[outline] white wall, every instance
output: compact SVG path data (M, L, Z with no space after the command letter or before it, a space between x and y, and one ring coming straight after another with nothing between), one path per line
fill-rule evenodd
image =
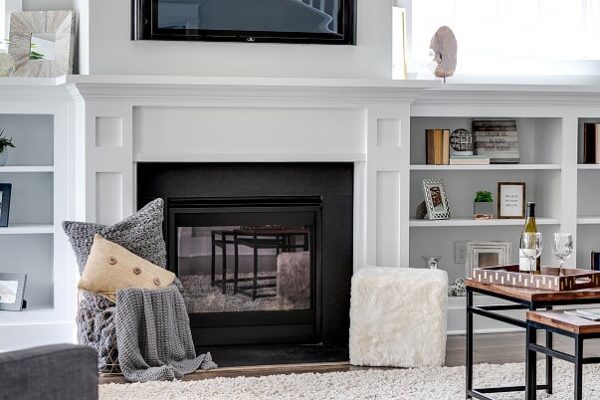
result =
M76 9L89 9L89 22L83 14L80 26L84 33L82 45L86 45L84 37L89 34L89 57L80 63L80 73L99 74L193 75L218 76L279 76L284 77L391 78L391 0L358 0L358 46L267 44L193 42L134 42L130 40L130 22L131 2L123 0L76 0ZM45 0L28 0L27 3L45 3ZM52 0L53 3L64 3L70 0ZM87 54L86 49L80 48L80 55Z
M22 0L23 6L23 10L27 11L44 10L69 10L73 8L73 0Z

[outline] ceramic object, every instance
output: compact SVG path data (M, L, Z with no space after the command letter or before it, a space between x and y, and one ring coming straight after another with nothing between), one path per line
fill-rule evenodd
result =
M13 58L10 54L4 52L0 52L0 77L8 77L12 75L12 74L15 70L16 66L15 62Z
M0 152L0 166L5 166L8 160L8 151L4 150L6 151Z
M441 258L440 256L424 256L422 257L426 262L426 266L430 269L438 269L438 265L439 261Z
M445 79L453 75L456 69L457 61L457 40L452 30L446 26L442 26L435 33L431 41L430 48L434 53L434 61L438 64L433 74L437 77Z
M492 219L494 216L494 202L474 202L474 219Z

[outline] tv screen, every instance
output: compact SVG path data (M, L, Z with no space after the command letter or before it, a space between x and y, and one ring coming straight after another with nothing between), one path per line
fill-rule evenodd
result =
M137 40L201 40L283 42L347 44L355 44L355 0L133 0L133 8L132 39Z

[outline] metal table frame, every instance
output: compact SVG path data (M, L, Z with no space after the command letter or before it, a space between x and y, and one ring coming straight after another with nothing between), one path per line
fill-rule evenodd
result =
M537 388L536 376L537 372L536 355L538 352L544 354L548 357L554 357L574 364L575 368L574 381L574 400L582 400L583 378L583 365L587 364L600 363L600 357L584 357L583 352L583 341L589 339L596 339L600 338L600 333L578 334L532 321L527 321L527 329L526 333L527 343L527 366L526 371L527 383L526 400L535 400ZM574 339L575 346L573 355L537 344L537 330L543 330L559 334L570 337Z
M530 301L519 299L478 288L467 286L466 323L466 399L473 398L483 400L494 400L486 394L526 391L527 398L535 399L534 386L536 390L546 390L548 394L552 394L552 361L555 354L553 348L553 330L546 330L546 349L550 350L546 353L546 384L540 385L533 385L526 379L525 386L494 387L473 389L473 319L474 315L485 317L511 325L526 329L527 321L501 314L497 311L520 310L526 310L535 311L541 309L551 310L553 306L562 305L589 304L599 303L598 299L573 299L566 301ZM513 303L511 304L474 306L474 293L478 293ZM523 343L526 354L526 364L529 369L536 358L530 359L530 353L527 349L527 343Z

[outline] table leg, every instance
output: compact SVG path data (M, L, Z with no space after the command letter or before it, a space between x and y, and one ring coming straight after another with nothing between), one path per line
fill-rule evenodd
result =
M253 237L253 250L254 266L253 281L252 300L256 299L257 292L258 274L258 248L257 237L256 232Z
M467 287L466 300L467 298L466 309L466 322L467 320L466 327L466 399L470 399L471 397L469 393L473 387L472 377L473 371L473 314L472 310L473 304L473 292L471 288Z
M234 290L234 295L237 294L238 290L239 268L239 256L238 243L237 234L234 234L234 241L233 239L234 245L234 287L233 292Z
M222 237L222 290L222 294L226 294L226 290L227 268L227 259L226 261L227 253L226 249L227 245L226 238L227 234L223 234Z
M537 353L533 350L530 349L530 345L537 343L537 329L534 328L528 325L526 329L526 383L525 400L536 400L537 384Z
M215 282L216 255L215 253L216 249L215 242L215 233L211 231L211 244L212 248L211 263L211 286L213 286L214 288Z
M553 360L552 356L546 355L546 380L547 388L546 390L549 395L553 393L552 385L553 387ZM549 350L553 348L553 333L549 331L546 331L546 346Z
M574 394L575 400L582 400L582 391L583 369L583 365L582 361L583 357L583 339L578 335L575 339L575 369L574 373L575 377Z

